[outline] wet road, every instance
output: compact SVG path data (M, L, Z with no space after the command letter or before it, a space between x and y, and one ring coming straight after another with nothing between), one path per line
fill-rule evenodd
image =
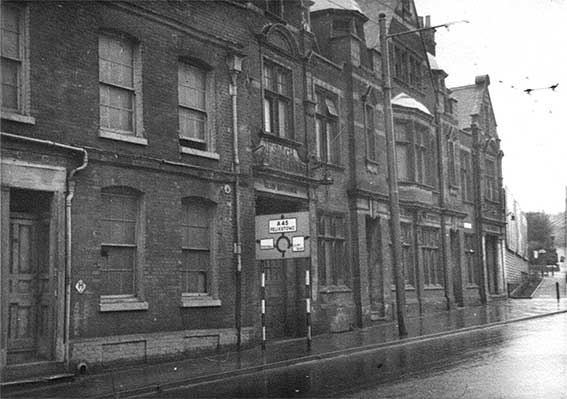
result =
M562 314L439 338L324 360L306 362L281 370L275 370L203 384L182 387L151 396L161 398L194 397L231 397L238 398L261 397L329 397L354 398L539 398L551 399L567 397L567 314Z

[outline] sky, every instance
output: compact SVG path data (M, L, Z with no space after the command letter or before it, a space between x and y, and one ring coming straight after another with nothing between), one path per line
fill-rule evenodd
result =
M567 180L567 0L415 0L417 12L422 16L431 15L431 25L468 19L469 23L459 23L446 28L438 28L436 34L438 64L449 74L446 82L448 87L474 84L475 76L488 74L491 82L489 90L498 126L497 130L504 153L503 164L504 185L510 190L524 212L541 211L548 213L564 212ZM548 87L560 83L554 91ZM533 89L529 95L525 89Z

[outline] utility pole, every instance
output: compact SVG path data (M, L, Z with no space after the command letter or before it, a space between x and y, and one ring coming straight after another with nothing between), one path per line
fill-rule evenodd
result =
M392 260L394 272L394 280L396 291L396 302L399 336L407 336L406 320L405 282L402 259L400 214L398 182L393 116L391 97L392 89L390 71L390 62L388 42L391 38L435 29L441 27L447 28L454 24L468 21L464 20L395 33L388 35L386 25L386 17L385 13L379 13L379 35L382 69L383 91L383 105L384 109L387 163L390 212L390 220L392 244Z
M385 130L387 149L387 161L390 213L390 225L392 244L392 248L394 276L394 280L396 291L396 305L399 336L407 336L406 317L405 282L402 261L401 232L400 217L399 196L393 124L393 112L391 102L391 86L390 67L386 28L386 16L382 12L379 16L379 24L382 68L383 90L383 100L385 123Z

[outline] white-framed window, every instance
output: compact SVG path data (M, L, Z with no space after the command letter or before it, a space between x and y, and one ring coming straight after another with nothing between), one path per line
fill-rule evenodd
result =
M339 116L337 98L335 94L317 87L316 92L316 153L317 159L323 162L339 165L341 161L340 152L340 144Z
M120 139L124 136L128 137L139 138L143 137L142 118L140 47L132 40L123 36L104 34L99 36L99 90L100 128L101 136ZM136 140L126 140L136 142Z
M293 104L292 99L293 95L292 90L292 75L290 70L268 60L264 60L263 69L264 81L264 102L263 106L264 114L264 128L265 132L273 134L283 138L294 139L292 108Z
M182 145L198 149L204 151L210 151L207 117L207 71L191 64L180 62L178 70L178 102L179 124L179 137Z
M34 119L28 116L30 99L29 64L28 33L28 8L9 4L4 2L1 6L1 74L1 98L2 118L15 120L20 122L35 123Z

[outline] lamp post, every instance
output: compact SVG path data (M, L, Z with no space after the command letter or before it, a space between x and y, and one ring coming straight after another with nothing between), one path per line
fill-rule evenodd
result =
M379 13L379 26L383 88L383 103L385 123L387 165L389 196L393 264L396 295L396 306L399 336L407 336L406 317L405 284L402 261L400 213L398 184L393 117L393 111L391 101L391 90L390 61L388 43L388 39L405 35L449 26L456 23L469 21L459 21L395 33L388 36L386 26L386 17L385 13Z

